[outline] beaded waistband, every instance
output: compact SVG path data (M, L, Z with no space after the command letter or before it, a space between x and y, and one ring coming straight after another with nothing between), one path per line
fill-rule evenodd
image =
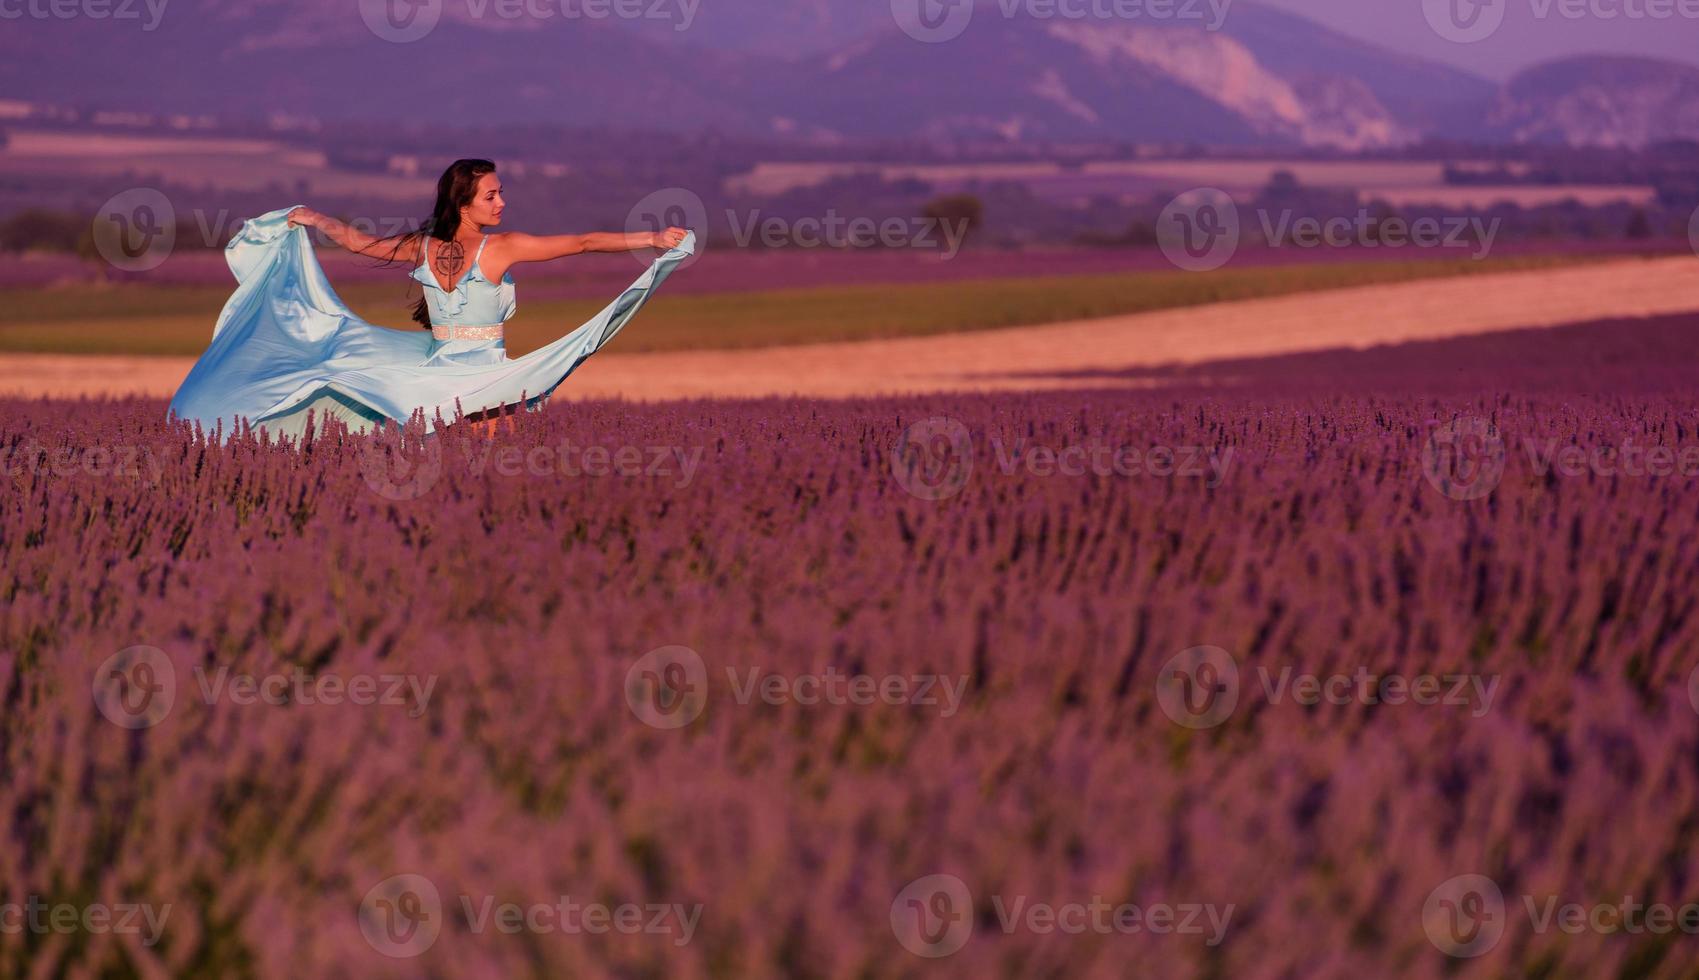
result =
M499 324L483 326L451 325L433 324L431 331L434 338L439 341L462 340L503 340L504 326Z

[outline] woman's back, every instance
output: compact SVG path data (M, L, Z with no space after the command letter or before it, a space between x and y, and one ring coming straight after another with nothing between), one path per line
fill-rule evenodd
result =
M486 234L480 242L472 261L451 288L445 288L431 269L432 245L439 250L446 242L427 236L423 239L420 262L411 275L422 284L433 331L439 340L498 339L501 335L501 326L516 312L516 292L511 273L504 274L500 281L491 281L483 272L480 261L489 238Z

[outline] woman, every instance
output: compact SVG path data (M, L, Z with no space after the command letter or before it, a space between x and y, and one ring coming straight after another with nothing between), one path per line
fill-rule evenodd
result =
M216 324L213 341L172 399L173 415L233 431L244 421L280 435L301 435L311 412L317 420L336 416L358 431L388 419L404 421L421 410L429 432L439 411L444 419L540 404L567 375L622 328L675 266L694 251L694 234L677 227L654 233L539 236L484 231L500 224L504 205L494 164L483 159L458 160L440 176L434 213L421 231L377 239L304 206L281 209L247 222L225 251L239 284ZM506 356L502 327L516 307L511 266L592 251L627 251L649 247L668 249L643 276L598 315L552 344L514 360ZM351 312L330 287L305 235L309 225L352 252L411 262L424 294L414 310L414 320L427 331L399 331L371 325Z

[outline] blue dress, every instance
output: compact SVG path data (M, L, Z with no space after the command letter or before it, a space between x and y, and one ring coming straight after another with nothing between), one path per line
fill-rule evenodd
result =
M516 308L512 275L492 284L480 266L483 244L453 290L444 290L429 270L428 255L411 273L423 285L433 331L388 329L362 321L336 295L317 260L305 227L287 224L291 206L249 220L226 248L226 259L239 284L215 324L213 339L172 398L168 414L200 423L209 432L221 422L228 435L244 420L275 435L298 436L305 432L309 410L319 420L334 416L358 432L389 419L404 422L422 408L428 432L435 429L435 414L452 421L457 403L463 415L511 406L537 407L575 368L619 332L673 269L695 250L694 232L657 259L630 287L588 321L547 346L518 358L507 357L500 329Z
M413 269L412 276L423 288L435 343L430 348L427 363L446 364L499 364L507 361L501 327L516 312L516 295L511 273L505 274L499 283L491 283L481 269L481 256L488 239L486 234L478 246L471 264L451 291L444 291L431 271L428 251L423 254L420 264Z

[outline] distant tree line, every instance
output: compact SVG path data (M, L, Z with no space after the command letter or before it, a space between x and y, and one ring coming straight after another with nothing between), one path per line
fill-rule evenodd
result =
M1302 185L1289 171L1278 171L1253 198L1238 201L1243 233L1247 240L1258 241L1262 230L1253 214L1284 213L1325 221L1336 218L1352 220L1366 211L1367 218L1362 235L1363 242L1380 241L1380 229L1394 218L1405 228L1420 219L1450 220L1460 217L1496 221L1506 239L1567 239L1583 241L1682 239L1699 199L1699 194L1661 193L1651 205L1619 201L1589 206L1573 199L1531 206L1505 202L1482 208L1445 207L1431 204L1396 206L1353 190ZM1151 246L1158 243L1158 218L1173 194L1156 194L1131 207L1101 199L1097 206L1120 218L1120 223L1076 232L1071 238L1076 244L1113 247ZM1531 183L1526 181L1493 180L1486 183Z

